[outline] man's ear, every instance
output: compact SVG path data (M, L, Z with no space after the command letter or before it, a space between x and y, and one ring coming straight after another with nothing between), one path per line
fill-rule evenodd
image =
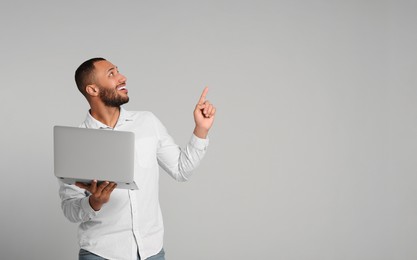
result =
M94 84L89 84L91 85L87 85L86 88L86 93L91 96L97 96L99 95L99 91L98 87Z

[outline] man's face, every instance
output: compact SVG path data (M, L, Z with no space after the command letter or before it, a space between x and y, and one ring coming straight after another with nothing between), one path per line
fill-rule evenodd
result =
M94 63L95 69L94 73L95 75L95 83L99 89L99 96L101 100L106 106L113 107L118 107L128 102L129 101L128 92L126 85L126 77L119 73L118 68L114 65L108 61L105 60Z

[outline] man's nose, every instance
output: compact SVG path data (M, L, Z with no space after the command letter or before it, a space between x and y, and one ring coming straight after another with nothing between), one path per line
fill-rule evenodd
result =
M127 79L123 74L119 74L120 78L119 76L119 82L124 83L122 82L126 82Z

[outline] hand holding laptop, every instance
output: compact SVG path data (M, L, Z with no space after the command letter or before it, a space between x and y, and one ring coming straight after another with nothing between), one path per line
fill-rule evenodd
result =
M87 184L80 182L76 182L75 185L88 191L92 194L89 197L89 202L91 207L96 211L100 210L103 205L109 201L112 191L116 188L117 184L113 182L104 181L98 185L96 180L92 180L91 184Z

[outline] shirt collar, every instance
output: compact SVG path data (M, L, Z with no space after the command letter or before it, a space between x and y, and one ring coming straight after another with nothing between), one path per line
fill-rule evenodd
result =
M100 129L112 129L112 128L94 118L90 113L88 110L86 118L84 122L87 128ZM115 128L116 128L122 125L127 121L131 121L133 120L132 115L129 111L127 111L122 107L120 107L120 114L117 122Z

